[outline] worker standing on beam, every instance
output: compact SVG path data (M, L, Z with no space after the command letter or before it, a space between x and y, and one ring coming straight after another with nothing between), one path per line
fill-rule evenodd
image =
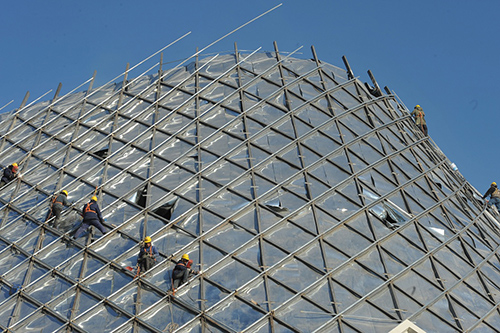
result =
M94 226L102 232L102 234L108 233L103 225L104 221L101 212L97 203L97 197L93 195L89 203L85 204L82 210L83 221L81 225L74 235L74 239L77 239L83 233L92 225Z
M144 273L154 266L157 263L156 258L159 254L155 246L152 245L151 237L148 236L143 239L144 246L141 246L137 261L138 270L142 273Z
M13 163L13 164L4 169L3 175L0 181L0 187L2 187L8 183L13 180L17 177L18 168L18 164L17 163Z
M422 109L420 105L416 105L414 109L411 113L411 114L415 120L415 123L417 126L424 134L426 136L428 135L428 131L425 119L425 114Z

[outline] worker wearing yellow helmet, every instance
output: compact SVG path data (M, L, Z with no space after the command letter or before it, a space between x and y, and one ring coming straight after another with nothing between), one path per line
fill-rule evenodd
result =
M487 192L483 195L482 199L486 199L489 195L490 197L490 201L486 200L487 204L491 207L493 205L495 205L499 213L500 211L500 191L497 187L497 186L496 182L492 182Z
M63 190L58 194L53 196L51 202L50 209L46 218L46 221L49 221L49 225L55 227L56 229L60 227L59 226L61 219L61 214L65 205L67 208L70 204L67 198L68 194L67 190Z
M18 164L17 163L13 163L6 168L4 170L3 175L1 178L0 183L0 187L2 187L13 180L17 177L18 168Z
M415 119L415 123L418 128L423 132L426 137L428 133L427 123L426 125L425 117L425 113L424 113L422 108L420 105L416 105L412 112L411 111L411 116Z
M97 198L94 194L88 203L84 205L82 211L83 221L81 225L74 235L74 239L76 239L82 235L90 226L93 226L100 230L103 235L107 233L106 229L103 225L104 221L101 212L97 203Z
M143 239L143 244L140 249L140 251L137 260L138 271L143 273L147 271L155 265L157 261L156 258L159 254L155 246L152 245L152 241L151 237L147 236Z
M176 289L187 281L191 275L198 274L201 272L190 269L192 264L193 264L193 260L190 259L188 254L183 254L180 259L177 263L173 270L172 275L172 290L175 294Z

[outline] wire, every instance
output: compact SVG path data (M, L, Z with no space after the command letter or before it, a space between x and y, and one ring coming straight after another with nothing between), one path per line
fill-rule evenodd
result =
M400 322L400 320L388 318L387 319L370 317L363 316L347 315L342 315L343 318L349 318L363 320L377 321L384 322Z

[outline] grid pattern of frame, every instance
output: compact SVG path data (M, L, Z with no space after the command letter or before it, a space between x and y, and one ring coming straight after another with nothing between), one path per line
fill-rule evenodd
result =
M313 58L305 60L281 55L275 45L275 52L219 55L197 60L185 67L163 70L161 62L157 73L119 82L88 90L59 97L59 88L52 100L30 105L0 116L1 165L18 161L23 177L0 189L0 328L9 332L279 332L388 332L406 319L428 332L467 331L499 332L500 322L500 235L496 213L484 209L475 190L458 172L453 171L443 153L415 127L406 107L389 92L375 95L349 72L318 60L313 48ZM44 221L51 194L65 188L76 205L65 213L65 222L77 221L76 210L96 191L108 227L113 230L101 237L97 230L76 241ZM187 253L204 272L179 289L175 297L169 294L171 269L182 253ZM134 266L141 239L149 234L160 253L159 263L144 276L137 278L125 266Z

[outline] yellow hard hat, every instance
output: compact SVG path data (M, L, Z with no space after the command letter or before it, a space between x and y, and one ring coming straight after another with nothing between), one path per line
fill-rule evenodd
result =
M61 193L66 194L64 195L68 196L68 192L66 190L62 190Z
M188 254L183 254L181 258L189 261L190 260Z
M417 105L414 107L419 108L420 108L420 105Z
M18 164L17 163L13 163L12 166L14 167L18 167Z
M152 239L151 241L151 237L147 236L146 236L143 241L145 242L143 243L151 243Z
M97 197L96 196L92 196L91 199L91 201L96 201L97 203Z
M493 182L490 184L496 186L497 185L496 182Z

